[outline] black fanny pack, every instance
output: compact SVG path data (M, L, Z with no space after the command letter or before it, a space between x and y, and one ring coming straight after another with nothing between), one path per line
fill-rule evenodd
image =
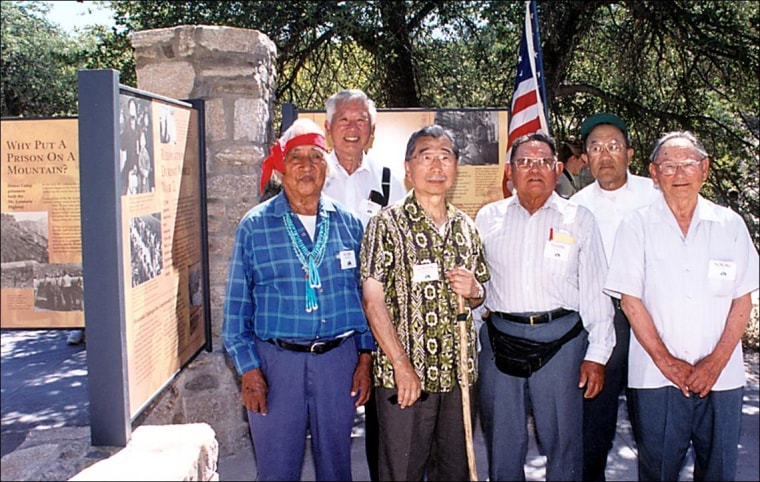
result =
M490 342L493 350L496 367L503 373L518 377L527 378L544 366L560 349L564 344L578 336L584 328L581 319L564 335L560 339L550 342L538 342L506 334L497 330L489 318L487 323Z

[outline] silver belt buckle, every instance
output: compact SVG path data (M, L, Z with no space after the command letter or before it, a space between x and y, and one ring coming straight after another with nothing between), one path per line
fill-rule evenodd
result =
M325 346L325 342L318 341L311 344L309 348L309 352L313 354L320 354L316 351L320 349L319 347Z

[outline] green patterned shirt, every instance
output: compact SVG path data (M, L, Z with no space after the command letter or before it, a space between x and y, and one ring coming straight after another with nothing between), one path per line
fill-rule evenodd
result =
M362 281L372 277L383 284L386 305L400 341L422 383L422 389L432 393L449 392L456 386L459 351L457 324L457 298L443 274L458 266L470 269L481 283L487 281L490 276L485 260L482 243L474 223L469 216L447 202L447 222L444 229L440 231L418 203L412 190L404 200L382 210L370 219L362 243L360 263ZM393 364L379 347L374 355L374 370L375 386L395 387ZM467 319L469 380L472 385L477 379L476 334L469 309ZM437 279L432 275L430 281L413 281L414 266L437 263Z

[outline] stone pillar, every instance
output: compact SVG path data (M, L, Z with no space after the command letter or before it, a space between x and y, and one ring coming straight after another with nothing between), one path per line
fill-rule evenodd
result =
M276 76L275 67L276 51L274 43L259 31L239 28L198 25L183 26L135 32L132 39L138 88L174 99L203 99L206 103L206 161L209 246L210 293L213 343L215 351L221 349L222 304L227 277L227 267L237 224L244 213L258 202L258 186L261 162L269 153L269 147L274 141L274 96Z
M168 28L136 32L132 36L138 88L174 99L205 99L206 113L207 201L209 236L210 299L212 324L212 340L215 351L221 350L222 305L227 276L227 268L237 223L244 213L258 202L258 186L261 164L275 138L273 130L276 50L274 43L265 35L255 30L218 26L179 26Z
M213 428L219 441L220 458L241 453L252 454L245 411L241 402L237 378L221 343L222 308L229 260L237 224L244 213L258 202L260 166L275 138L273 131L276 47L266 35L254 30L214 26L178 26L134 33L132 39L134 49L138 88L174 99L205 99L207 197L211 319L213 353L202 353L142 412L135 425L156 425L206 422Z

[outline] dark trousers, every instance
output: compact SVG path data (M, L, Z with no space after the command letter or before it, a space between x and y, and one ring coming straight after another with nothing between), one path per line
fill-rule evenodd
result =
M256 340L256 347L262 362L262 369L267 380L269 389L267 399L268 412L266 416L247 410L258 472L257 480L263 481L278 480L300 480L304 458L307 429L311 434L311 442L317 481L335 480L352 481L351 460L351 432L356 411L354 403L356 398L350 396L354 368L358 358L355 340L350 338L337 348L320 355L287 351L261 340Z
M450 393L431 393L425 401L419 400L412 406L401 410L397 404L391 404L387 399L398 392L394 389L376 387L374 393L376 399L378 420L382 429L380 436L378 475L381 481L464 481L469 480L460 388L456 386Z
M372 395L365 405L365 450L368 469L371 481L375 482L379 480L378 475L378 461L379 439L379 426L377 414L377 407L375 399L374 389Z
M689 446L693 446L695 456L694 481L735 481L741 425L743 388L721 391L713 391L703 398L692 392L687 399L677 388L668 386L654 389L631 389L632 407L640 416L635 417L640 481L665 481L678 480Z
M627 385L628 356L630 336L630 325L619 305L619 300L612 300L615 307L614 323L616 338L616 343L610 358L605 367L605 378L603 390L593 399L584 399L583 441L584 449L583 480L589 482L602 482L606 480L605 474L608 452L612 448L616 432L619 401L619 396Z

